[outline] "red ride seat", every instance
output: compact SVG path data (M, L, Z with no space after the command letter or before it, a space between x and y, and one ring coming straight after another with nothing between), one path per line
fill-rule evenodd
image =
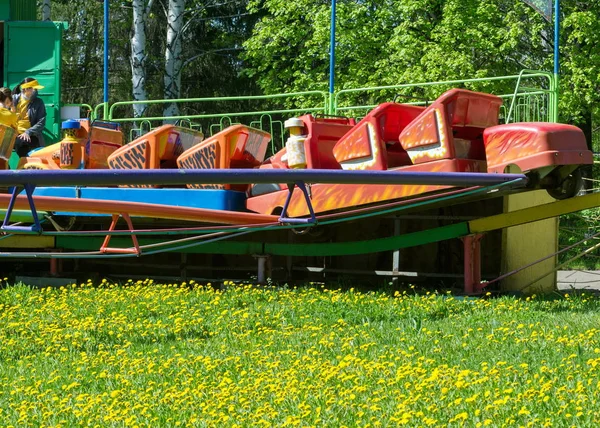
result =
M413 164L421 164L436 161L447 160L471 168L473 162L454 162L459 159L471 161L477 161L476 169L485 168L485 150L483 144L483 133L486 128L498 125L499 109L502 104L502 99L494 95L470 91L463 89L452 89L443 94L400 133L399 140L403 148L408 154Z
M336 159L341 165L343 169L354 170L360 169L365 170L382 170L411 164L411 160L399 141L399 136L403 129L413 121L417 116L423 112L424 107L393 103L381 104L370 112L335 145L333 152Z

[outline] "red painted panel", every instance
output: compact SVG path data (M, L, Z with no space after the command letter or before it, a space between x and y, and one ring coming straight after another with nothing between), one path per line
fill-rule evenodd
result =
M513 164L519 166L523 172L542 167L554 165L589 164L593 163L592 154L587 147L585 136L579 128L570 125L550 123L516 123L495 126L484 130L484 140L489 172L503 172L507 166Z
M315 212L319 213L405 198L449 188L451 186L403 185L359 185L337 184L314 184L310 186L311 192L311 199ZM396 169L400 171L458 172L485 172L486 168L485 162L460 159L452 159L450 160L442 160L425 164L407 166ZM247 200L247 208L252 211L266 214L270 214L283 206L288 193L288 189L268 194L252 197ZM287 212L291 216L303 216L308 215L308 209L301 191L295 190Z
M365 170L384 170L391 166L388 163L388 152L391 147L394 153L392 165L394 166L410 164L410 159L398 141L399 133L425 109L422 107L392 103L384 103L375 108L338 142L333 149L333 153L337 161L341 163L343 168L350 170L356 169Z
M360 126L360 124L353 130L344 137L343 144L336 144L333 149L333 153L335 158L340 164L346 161L363 158L372 155L370 143L369 131L367 126Z

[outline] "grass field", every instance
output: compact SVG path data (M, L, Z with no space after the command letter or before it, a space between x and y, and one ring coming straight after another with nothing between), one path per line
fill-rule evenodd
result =
M508 298L466 299L410 292L393 295L329 290L320 286L294 289L274 289L229 285L224 292L200 284L160 285L147 281L116 286L90 283L59 289L31 289L20 285L0 289L0 418L3 426L316 426L508 426L597 426L600 422L600 300L584 295L558 297L552 300Z

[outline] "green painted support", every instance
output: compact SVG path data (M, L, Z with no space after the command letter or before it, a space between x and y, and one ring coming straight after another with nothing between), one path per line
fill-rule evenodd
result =
M361 241L329 243L309 244L265 244L264 254L286 256L341 256L367 254L397 250L398 249L414 247L464 236L468 235L468 224L465 222L452 225L444 226L433 229L384 238Z
M10 217L10 222L13 223L19 222L20 223L34 223L34 220L30 210L13 210ZM6 209L0 209L0 221L3 221L6 216ZM37 211L38 217L42 218L49 213L42 211Z
M405 248L413 247L468 235L469 231L467 223L463 222L433 229L379 239L360 241L333 243L305 244L294 244L228 241L221 241L177 251L183 253L208 254L230 254L241 255L264 254L279 256L337 256L367 254L377 252L382 252ZM98 250L102 244L104 238L92 237L78 237L56 236L56 247L70 251L91 251ZM127 247L131 245L131 239L127 237L112 237L111 242L116 247ZM164 242L160 240L139 238L140 246Z
M261 254L263 251L263 244L256 242L234 241L221 241L177 251L180 253L213 254L228 254L232 255L255 254ZM75 251L94 251L99 249L103 243L104 238L100 237L62 236L57 236L56 247L64 250ZM115 236L111 238L111 247L118 248L126 248L130 246L132 242L130 237ZM145 238L137 238L140 246L164 242L164 240Z

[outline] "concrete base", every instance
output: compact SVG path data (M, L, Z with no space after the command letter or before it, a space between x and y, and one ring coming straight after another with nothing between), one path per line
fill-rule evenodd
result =
M502 272L510 272L556 252L558 247L558 218L555 218L508 228L503 231L502 250ZM555 256L508 277L502 281L502 288L506 291L520 291L526 294L541 294L550 293L556 290L556 273L554 272L542 278L539 278L552 270L556 265L556 256ZM536 206L555 201L543 190L511 195L504 198L504 213L520 209Z
M574 289L580 291L591 291L596 292L600 291L600 271L557 271L557 287L560 292L568 292Z

